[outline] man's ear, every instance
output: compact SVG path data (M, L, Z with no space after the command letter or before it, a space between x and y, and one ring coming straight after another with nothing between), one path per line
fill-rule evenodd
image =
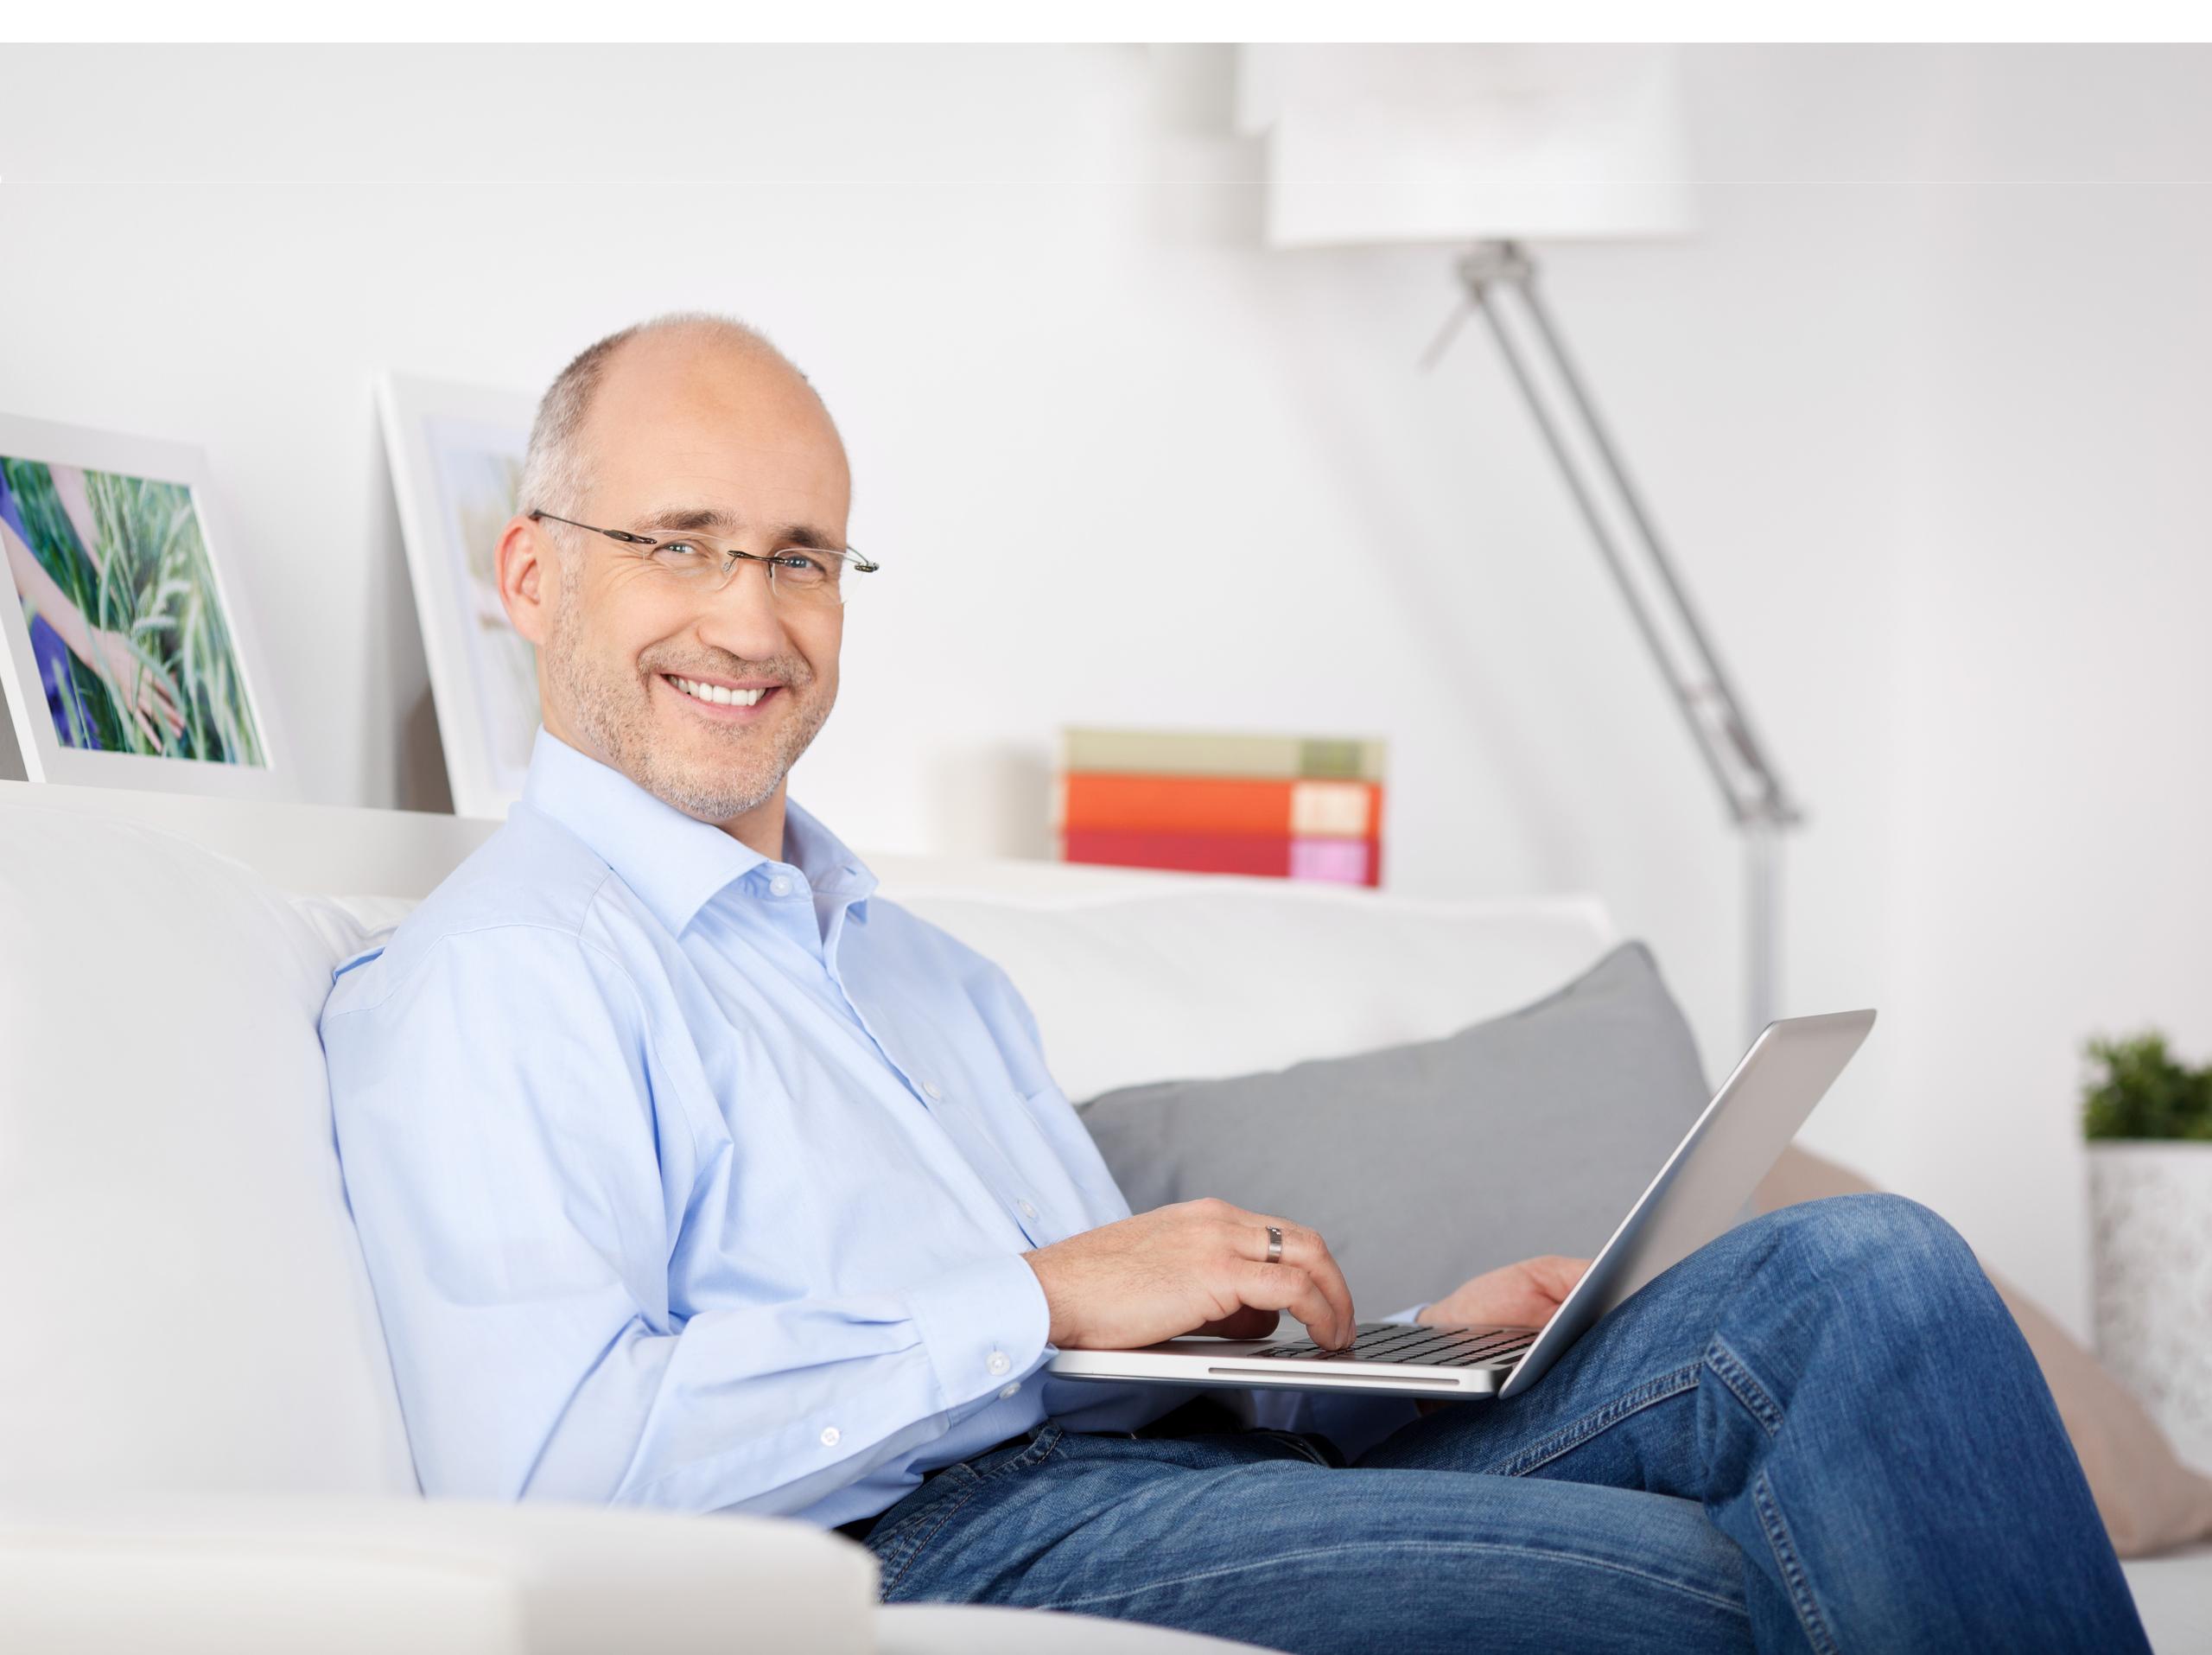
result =
M542 646L550 629L550 606L555 596L551 583L561 579L561 570L553 564L557 554L540 524L518 514L506 524L497 549L496 565L500 595L506 612L518 633L534 645Z

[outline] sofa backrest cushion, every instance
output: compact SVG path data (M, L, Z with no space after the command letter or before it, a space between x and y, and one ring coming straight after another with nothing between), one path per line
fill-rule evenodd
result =
M1185 878L1113 894L1062 897L975 886L957 888L886 879L882 891L1001 965L1033 1009L1053 1076L1070 1098L1082 1101L1114 1088L1156 1080L1229 1076L1440 1035L1532 1001L1587 969L1618 939L1602 907L1592 900L1568 898L1498 902L1419 899L1284 881Z
M1116 1087L1163 1079L1226 1076L1442 1035L1548 993L1589 967L1618 939L1603 905L1589 897L1482 901L1414 898L1273 879L1158 875L1065 865L890 856L869 860L882 869L880 892L1001 965L1035 1014L1052 1077L1071 1099L1084 1100ZM296 904L338 958L382 943L413 904L402 899L299 899Z
M1541 1253L1593 1257L1710 1098L1691 1033L1644 944L1624 942L1585 974L1534 1003L1442 1038L1224 1079L1157 1083L1109 1092L1083 1107L1083 1120L1135 1210L1211 1194L1319 1230L1340 1263L1363 1316L1388 1315L1439 1296L1478 1272Z
M416 1488L384 1344L342 1192L315 1022L334 962L329 947L283 897L249 870L158 830L30 805L0 805L0 1493L68 1488L410 1493Z

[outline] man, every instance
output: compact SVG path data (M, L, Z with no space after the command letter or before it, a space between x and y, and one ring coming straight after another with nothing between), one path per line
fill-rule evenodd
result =
M1034 1021L1002 971L872 892L874 877L785 788L835 701L845 602L869 567L845 544L850 477L838 432L810 384L754 332L689 315L620 333L579 355L546 393L498 562L508 614L539 649L543 719L523 804L378 952L341 966L322 1019L340 1152L425 1492L796 1514L860 1537L880 1559L884 1596L1037 1605L1159 1622L1290 1649L2142 1649L2129 1596L2048 1394L2018 1334L1957 1236L1918 1206L1877 1196L1806 1205L1738 1227L1615 1310L1522 1398L1432 1410L1343 1397L1234 1416L1186 1393L1052 1380L1041 1370L1056 1347L1133 1346L1198 1330L1255 1335L1286 1309L1332 1346L1351 1337L1354 1307L1323 1238L1287 1217L1206 1200L1133 1216L1041 1058ZM1482 1274L1419 1314L1440 1324L1541 1321L1580 1267L1542 1258Z

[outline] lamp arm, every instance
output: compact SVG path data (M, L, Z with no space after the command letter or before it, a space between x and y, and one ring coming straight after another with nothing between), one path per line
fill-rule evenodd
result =
M1748 1034L1754 1039L1777 1011L1780 958L1780 835L1802 819L1756 732L1536 286L1535 263L1516 243L1480 243L1461 260L1459 271L1471 305L1480 311L1651 657L1667 684L1734 823L1744 834L1745 859L1745 1008ZM1524 349L1498 301L1500 289L1517 296L1527 314L1531 344ZM1624 541L1632 541L1656 587L1652 594L1635 576ZM1600 485L1609 481L1622 520L1618 534L1599 499ZM1439 355L1465 315L1461 309L1424 355L1424 366ZM1571 417L1582 445L1597 458L1594 472L1582 464L1565 427ZM1535 357L1563 391L1556 404L1544 394ZM1681 655L1669 646L1667 620L1682 640Z
M1560 430L1535 388L1528 365L1491 303L1477 302L1600 554L1690 730L1698 752L1710 771L1732 817L1740 821L1745 812L1735 786L1698 712L1696 686L1677 673L1649 610L1634 588L1619 547L1603 519L1588 484L1573 462Z
M1629 513L1648 548L1651 562L1717 694L1726 730L1745 766L1760 783L1760 802L1765 813L1787 824L1799 817L1753 728L1749 713L1710 641L1695 605L1681 582L1656 526L1558 330L1535 279L1533 262L1518 285L1530 313Z
M1472 307L1479 309L1648 650L1663 676L1732 819L1740 824L1758 818L1785 826L1802 819L1738 695L1548 309L1536 290L1535 263L1517 243L1481 243L1461 261L1460 274ZM1630 556L1598 499L1597 481L1579 461L1561 423L1570 414L1579 424L1580 440L1596 457L1675 625L1691 658L1686 665L1671 650L1651 599L1630 572ZM1527 348L1516 339L1494 290L1503 287L1519 297L1528 315L1534 347L1566 394L1556 411L1540 385Z

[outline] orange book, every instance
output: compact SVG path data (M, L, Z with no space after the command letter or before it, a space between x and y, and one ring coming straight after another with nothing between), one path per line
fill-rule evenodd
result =
M1333 780L1281 780L1072 771L1063 777L1062 828L1068 830L1101 830L1363 838L1379 838L1382 788L1376 782Z

